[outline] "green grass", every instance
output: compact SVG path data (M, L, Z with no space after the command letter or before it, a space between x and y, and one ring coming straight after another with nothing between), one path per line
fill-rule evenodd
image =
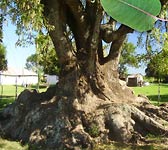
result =
M121 143L111 143L113 144L101 145L96 145L94 146L94 150L168 150L166 149L168 148L163 145L129 145ZM3 139L0 138L0 150L29 150L29 146L27 145L23 146L18 142L10 141Z
M5 140L0 138L0 150L28 150L28 146L27 145L25 146L20 146L22 145L18 142L11 141Z
M139 145L135 145L120 143L111 143L113 144L101 145L96 145L94 148L94 150L167 150L167 149L166 145L160 144L153 144Z
M1 110L8 105L13 102L20 93L26 89L22 86L18 86L17 89L17 95L16 92L16 86L12 85L4 85L2 86L4 87L0 86L0 110ZM40 86L39 91L39 92L43 92L46 91L46 87L44 86ZM37 87L35 86L31 86L33 87L28 87L28 89L34 89Z
M157 105L158 103L158 84L151 84L151 85L143 87L132 87L132 88L136 95L141 94L147 96L151 102L152 103ZM161 84L160 87L160 103L158 104L161 104L165 102L168 102L168 84Z

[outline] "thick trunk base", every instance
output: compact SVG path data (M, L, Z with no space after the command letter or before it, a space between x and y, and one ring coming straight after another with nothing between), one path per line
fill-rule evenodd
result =
M35 91L26 90L20 94L19 98L12 104L2 111L0 118L1 137L22 141L24 143L29 143L31 148L36 148L36 150L51 150L74 149L80 149L85 148L92 149L96 143L106 143L112 141L116 141L130 143L147 142L144 137L149 134L156 135L163 135L167 137L168 129L168 105L163 105L159 107L150 104L147 99L141 98L136 98L128 103L124 103L123 101L110 101L99 98L92 93L91 92L85 93L85 101L81 104L81 100L76 98L63 96L55 96L55 89L50 88L46 93L42 93L40 94Z

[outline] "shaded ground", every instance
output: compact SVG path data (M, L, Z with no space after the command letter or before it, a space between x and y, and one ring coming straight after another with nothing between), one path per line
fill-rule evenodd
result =
M150 95L148 96L147 96L152 103L157 104L158 104L157 98L158 100L158 95ZM159 104L161 104L167 102L168 102L168 94L166 95L160 95L160 99Z
M167 150L167 146L162 144L158 145L160 144L154 144L138 145L130 145L118 143L112 143L108 145L99 145L93 149L96 150Z
M0 110L1 110L5 107L11 103L15 100L15 97L11 96L1 96L0 99Z
M121 143L117 143L113 142L114 143L110 143L106 145L96 145L94 148L94 150L167 150L167 147L164 145L155 144L151 145L130 145ZM8 141L10 140L5 140L0 138L0 149L3 150L27 150L29 149L28 145L22 146L24 145L22 145L18 142Z

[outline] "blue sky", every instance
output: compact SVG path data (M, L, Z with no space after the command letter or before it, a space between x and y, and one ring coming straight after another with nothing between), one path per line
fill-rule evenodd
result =
M8 23L4 24L3 31L3 37L4 37L3 41L7 49L7 53L8 67L11 67L21 69L25 67L26 60L28 56L35 53L35 46L33 45L29 45L29 46L25 48L26 47L19 47L15 45L16 41L17 41L18 37L15 33L15 26L13 26L9 21ZM129 72L127 72L131 74L134 73L140 73L145 74L145 66L141 66L143 67L137 69L135 68L129 67ZM137 33L133 33L135 34L130 34L129 38L130 42L131 40L135 45L137 41ZM138 53L141 53L145 51L146 50L142 49L139 48L137 49Z
M25 48L26 47L19 47L15 45L16 41L17 41L18 37L15 33L15 31L16 27L9 23L8 24L4 24L3 29L3 40L4 44L6 47L7 51L7 55L8 67L21 68L25 67L25 65L27 57L34 53L35 53L35 46L33 45L29 45L29 46Z
M132 74L140 73L144 75L145 75L145 71L146 67L145 64L140 64L142 65L138 68L130 67L128 67L128 71L130 71L127 73ZM133 34L129 34L128 38L129 42L132 42L135 46L137 44L138 38L137 38L139 35L139 33L135 31ZM136 50L137 53L140 54L147 52L146 51L144 47L137 47Z

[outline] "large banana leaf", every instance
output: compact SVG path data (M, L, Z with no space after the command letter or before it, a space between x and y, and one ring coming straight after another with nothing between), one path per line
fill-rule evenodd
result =
M141 32L149 30L153 27L154 24L157 19L158 18L154 16L156 16L159 14L161 9L161 5L159 0L101 0L101 3L105 11L113 18L119 22L128 26L136 30Z

